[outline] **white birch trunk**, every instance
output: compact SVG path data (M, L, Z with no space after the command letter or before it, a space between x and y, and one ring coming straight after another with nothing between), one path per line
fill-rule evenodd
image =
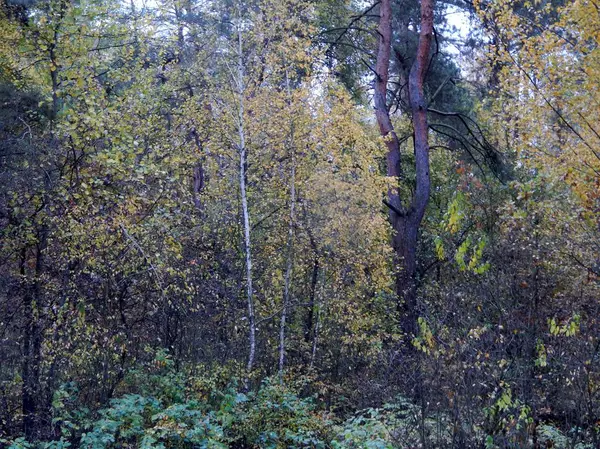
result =
M251 372L253 368L256 354L256 323L253 296L252 273L251 241L250 238L250 222L248 204L246 179L247 155L244 114L244 102L245 90L244 77L243 54L241 23L239 23L237 31L238 37L238 49L237 79L236 81L239 105L238 106L238 130L239 171L239 184L241 200L243 224L246 275L248 320L249 330L249 352L247 364L247 371Z

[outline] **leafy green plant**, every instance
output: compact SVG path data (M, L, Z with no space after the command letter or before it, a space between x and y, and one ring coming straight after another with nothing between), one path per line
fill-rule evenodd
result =
M310 399L300 398L295 392L273 380L267 378L256 393L252 392L236 401L236 405L232 410L234 417L231 428L232 438L241 443L253 445L263 448L325 448L326 444L328 429L331 424L326 418L316 413L314 405Z
M434 443L434 447L443 447L450 444L452 426L449 419L444 415L422 417L420 407L403 397L397 397L393 403L386 404L380 408L370 408L359 412L353 417L344 422L338 429L337 435L331 443L333 448L356 449L389 449L401 447L422 447L422 435L427 435L429 440ZM424 424L424 428L419 427Z

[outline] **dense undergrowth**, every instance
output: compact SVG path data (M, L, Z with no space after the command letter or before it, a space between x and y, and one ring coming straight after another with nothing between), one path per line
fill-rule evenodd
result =
M408 431L411 419L416 418L413 407L406 403L406 407L392 406L362 411L344 421L327 410L315 397L299 395L306 385L296 384L288 387L275 378L265 379L257 390L249 391L244 385L247 381L233 381L223 369L213 372L176 370L172 359L164 352L156 356L152 369L131 371L124 380L121 395L111 400L109 407L95 412L81 406L76 383L65 384L54 394L53 409L53 426L56 436L54 441L32 443L22 438L2 442L12 449L23 448L54 449L76 447L93 449L108 448L316 448L392 448L397 438L405 438L407 443L416 443L417 433Z
M54 393L52 426L55 433L55 440L32 442L19 438L12 440L0 440L0 444L9 449L62 449L66 448L99 449L133 448L148 449L200 449L251 448L378 449L442 447L456 443L457 427L446 415L422 416L420 407L399 396L394 402L340 416L315 395L305 394L311 389L307 381L296 381L290 386L276 378L266 378L256 390L247 389L248 380L232 380L231 372L223 367L210 371L201 366L191 370L177 369L169 354L160 350L150 366L129 372L120 387L120 394L110 401L109 407L95 411L83 406L76 383L67 383ZM539 443L545 447L585 449L594 447L586 443L570 444L571 439L551 425L543 425L538 429ZM517 447L496 445L494 439L479 428L480 448Z

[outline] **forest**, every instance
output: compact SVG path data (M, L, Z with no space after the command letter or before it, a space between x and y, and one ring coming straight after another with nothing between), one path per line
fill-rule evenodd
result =
M600 4L597 0L0 0L0 449L518 449L600 449Z

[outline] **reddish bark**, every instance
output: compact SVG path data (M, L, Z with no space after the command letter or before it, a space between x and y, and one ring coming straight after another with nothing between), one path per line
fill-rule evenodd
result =
M389 188L386 203L390 210L390 220L394 232L392 243L398 268L396 286L401 314L401 327L408 338L416 333L417 310L416 255L419 229L429 200L430 190L428 128L427 115L427 106L423 88L430 55L433 32L433 14L434 0L421 0L421 23L417 50L409 77L409 99L413 123L416 178L415 193L406 206L402 202L397 187ZM391 0L382 0L380 5L379 42L377 55L374 103L378 125L387 147L387 174L391 177L402 178L400 144L391 121L387 100L387 90L392 39L391 10Z

